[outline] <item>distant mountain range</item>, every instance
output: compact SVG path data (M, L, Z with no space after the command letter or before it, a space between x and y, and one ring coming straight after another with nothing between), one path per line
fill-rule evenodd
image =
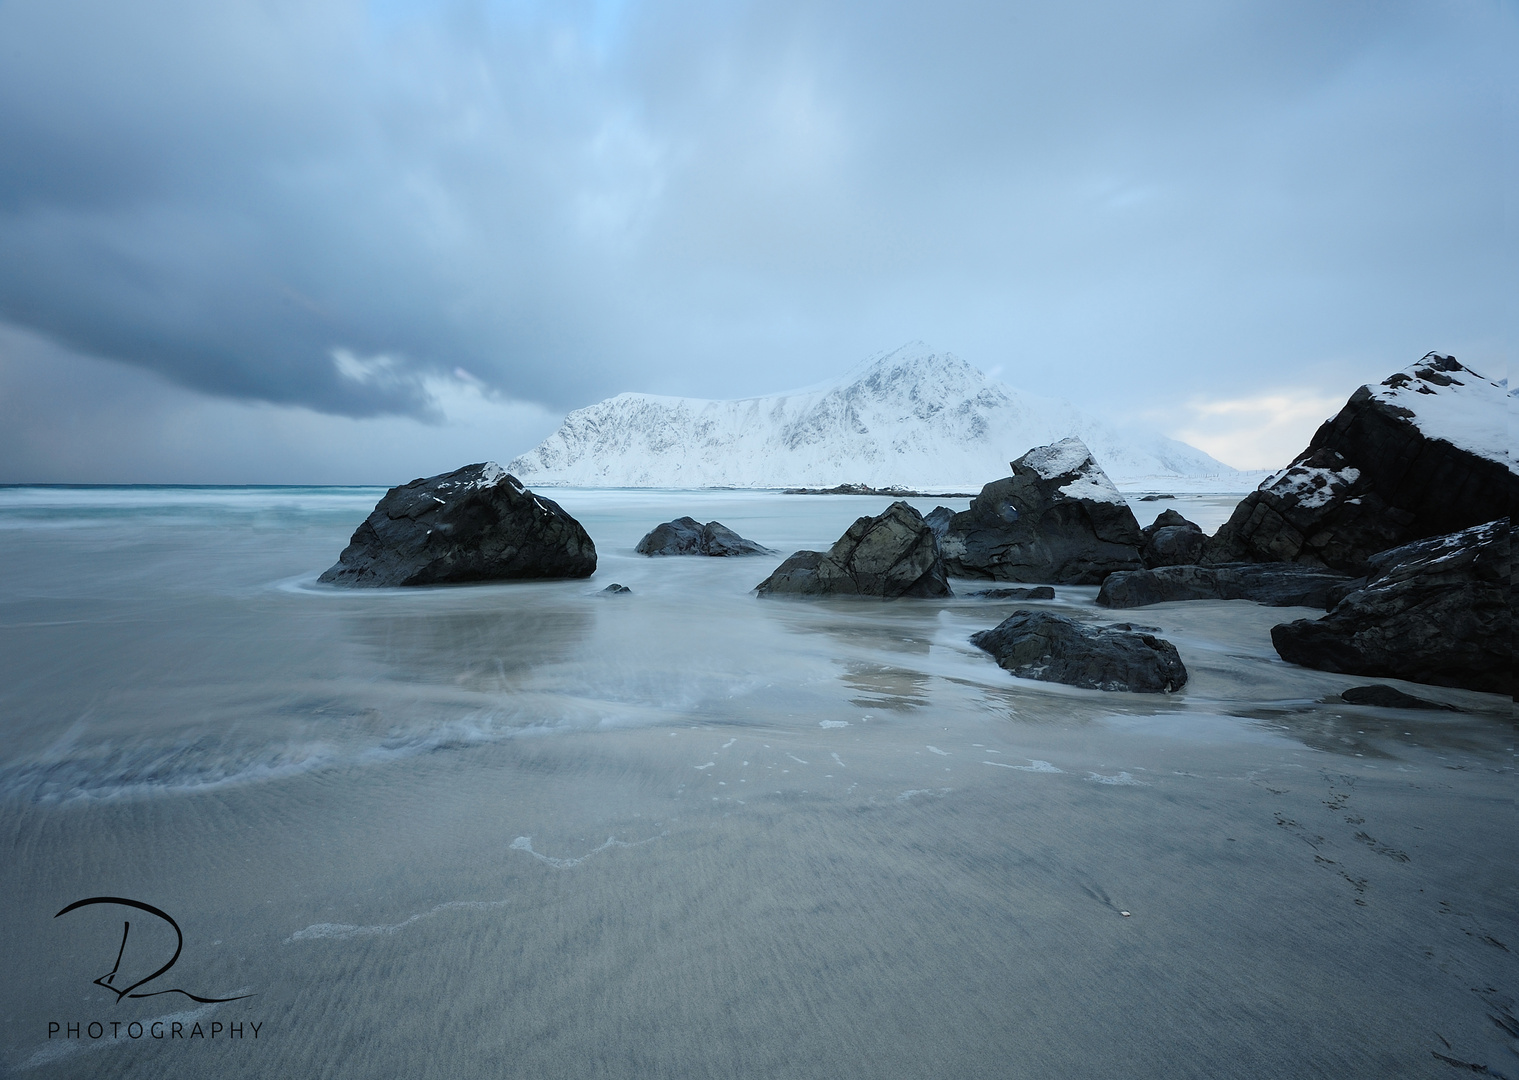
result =
M611 487L827 487L845 483L930 490L973 490L1009 473L1009 462L1032 448L1074 435L1083 439L1113 481L1130 489L1244 491L1254 487L1260 475L1238 472L1194 447L1141 428L1120 427L1086 415L1066 401L1034 397L992 380L959 358L915 342L869 360L831 383L779 395L731 400L708 400L625 393L570 413L553 436L511 462L507 469L527 484Z

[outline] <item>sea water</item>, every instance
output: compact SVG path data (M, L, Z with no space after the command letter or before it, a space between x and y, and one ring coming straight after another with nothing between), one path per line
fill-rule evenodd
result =
M749 492L551 491L596 540L599 571L588 580L409 590L338 591L315 583L382 492L372 488L0 488L0 799L7 977L0 992L0 1065L31 1076L1439 1076L1456 1062L1519 1073L1514 1002L1519 941L1514 718L1505 698L1397 684L1464 711L1416 713L1336 704L1335 692L1367 681L1288 666L1270 648L1271 625L1321 613L1236 602L1167 604L1118 614L1095 606L1095 588L1058 587L1054 602L1002 602L968 595L987 584L957 581L949 601L759 600L751 591L787 553L828 546L858 515L878 513L889 499ZM1192 678L1174 695L1109 694L1012 679L967 640L1020 607L1153 626L1178 648ZM654 524L682 515L720 521L778 554L742 559L642 558L633 546ZM1213 530L1239 496L1133 503L1143 522L1168 505ZM174 933L158 915L103 902L53 917L76 899L133 898L174 919L183 938L172 969L116 999L174 952Z

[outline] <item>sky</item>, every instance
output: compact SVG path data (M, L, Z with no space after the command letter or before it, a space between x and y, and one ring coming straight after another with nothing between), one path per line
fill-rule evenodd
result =
M552 432L565 412L626 390L722 399L809 385L913 339L953 353L1011 385L1183 438L1242 469L1283 465L1352 391L1439 349L1492 377L1506 377L1516 284L1512 208L1519 15L1510 1L1196 0L980 3L444 0L0 0L0 482L394 483L488 457L505 462Z

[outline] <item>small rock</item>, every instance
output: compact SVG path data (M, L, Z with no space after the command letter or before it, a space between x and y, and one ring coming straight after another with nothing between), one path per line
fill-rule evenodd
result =
M976 591L965 595L969 596L993 600L1055 600L1055 590L1047 585L1025 588L1000 588Z
M852 595L884 597L947 597L951 595L937 537L914 507L899 500L877 517L860 517L828 552L799 551L786 560L756 589L761 596L782 593L809 595Z
M971 643L992 655L999 665L1015 676L1108 691L1171 692L1183 688L1188 675L1173 644L1144 632L1085 624L1046 612L1018 611L993 629L971 635Z
M1141 497L1139 501L1144 502L1150 502L1164 500L1173 500L1177 497L1172 494L1149 494Z
M635 549L638 553L651 556L693 555L721 557L774 554L772 550L746 539L715 521L703 525L687 515L660 525L643 537Z
M605 594L628 594L632 591L629 587L616 583L612 583L601 591Z
M1354 705L1423 710L1434 710L1460 712L1456 707L1448 704L1433 702L1407 694L1383 683L1364 686L1352 687L1341 692L1340 697L1344 702Z

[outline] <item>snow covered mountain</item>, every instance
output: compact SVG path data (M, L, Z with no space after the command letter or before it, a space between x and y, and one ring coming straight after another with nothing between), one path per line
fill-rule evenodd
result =
M848 483L933 490L973 490L1009 473L1009 462L1032 448L1076 434L1088 445L1106 472L1121 486L1224 491L1250 490L1258 479L1228 467L1198 449L1150 431L1119 428L1083 414L1064 400L1035 398L993 380L960 359L916 342L870 359L832 383L779 395L732 400L707 400L624 393L569 414L557 432L509 464L508 470L528 485L636 487L825 487Z

